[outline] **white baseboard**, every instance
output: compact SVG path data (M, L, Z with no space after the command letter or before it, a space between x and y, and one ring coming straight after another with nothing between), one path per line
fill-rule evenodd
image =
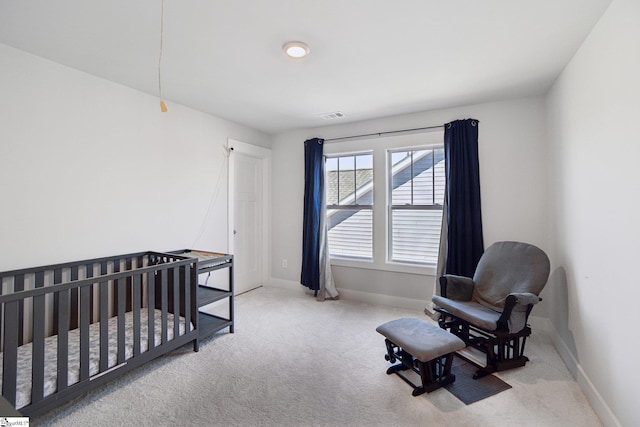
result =
M417 311L422 313L428 301L386 295L338 288L338 290L341 299L358 301L376 305L380 305Z
M622 427L622 425L596 388L565 342L555 328L550 320L545 318L538 318L546 322L546 330L561 358L585 395L587 399L605 427Z
M550 319L534 316L529 316L528 323L533 331L540 331L544 332L548 335L550 335L549 331L551 324L549 320Z
M340 299L357 301L371 304L388 306L423 312L428 301L379 294L367 292L338 288L339 296ZM299 292L303 292L307 293L311 292L297 282L281 279L273 278L268 281L268 286L290 289Z

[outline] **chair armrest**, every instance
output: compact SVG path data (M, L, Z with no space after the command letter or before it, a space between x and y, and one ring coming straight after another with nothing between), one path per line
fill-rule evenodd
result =
M513 309L519 304L532 306L543 300L533 293L510 293L505 300L505 305L501 315L497 322L497 330L502 330L509 331L509 326L508 322L511 317Z
M451 299L461 301L470 301L472 297L474 284L473 280L470 278L462 276L450 275L445 275L440 277L439 281L440 281L441 296Z
M536 304L542 300L541 298L536 295L532 293L525 292L523 293L511 293L510 296L514 296L516 299L516 303L519 304L529 305L530 304L532 305Z

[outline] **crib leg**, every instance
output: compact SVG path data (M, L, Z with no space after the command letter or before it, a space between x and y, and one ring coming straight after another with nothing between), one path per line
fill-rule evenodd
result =
M198 352L199 350L199 342L197 339L193 341L194 345L193 343L194 352Z

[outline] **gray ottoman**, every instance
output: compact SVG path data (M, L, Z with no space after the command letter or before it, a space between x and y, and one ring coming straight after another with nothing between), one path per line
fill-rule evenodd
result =
M443 329L424 320L416 318L402 318L382 324L375 330L386 337L385 342L387 349L385 359L393 363L397 361L401 363L392 366L387 370L387 374L395 373L413 387L413 397L421 394L435 390L442 386L455 381L455 375L451 374L451 368L454 352L467 346L461 339ZM422 386L417 386L400 372L410 369L420 375Z

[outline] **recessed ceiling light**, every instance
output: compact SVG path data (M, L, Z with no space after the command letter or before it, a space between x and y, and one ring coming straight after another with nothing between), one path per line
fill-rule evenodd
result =
M321 118L327 120L339 119L345 117L344 113L343 113L339 111L334 111L336 112L325 113L320 115Z
M309 47L305 43L297 41L292 41L284 44L283 47L284 52L291 58L303 58L309 54Z

